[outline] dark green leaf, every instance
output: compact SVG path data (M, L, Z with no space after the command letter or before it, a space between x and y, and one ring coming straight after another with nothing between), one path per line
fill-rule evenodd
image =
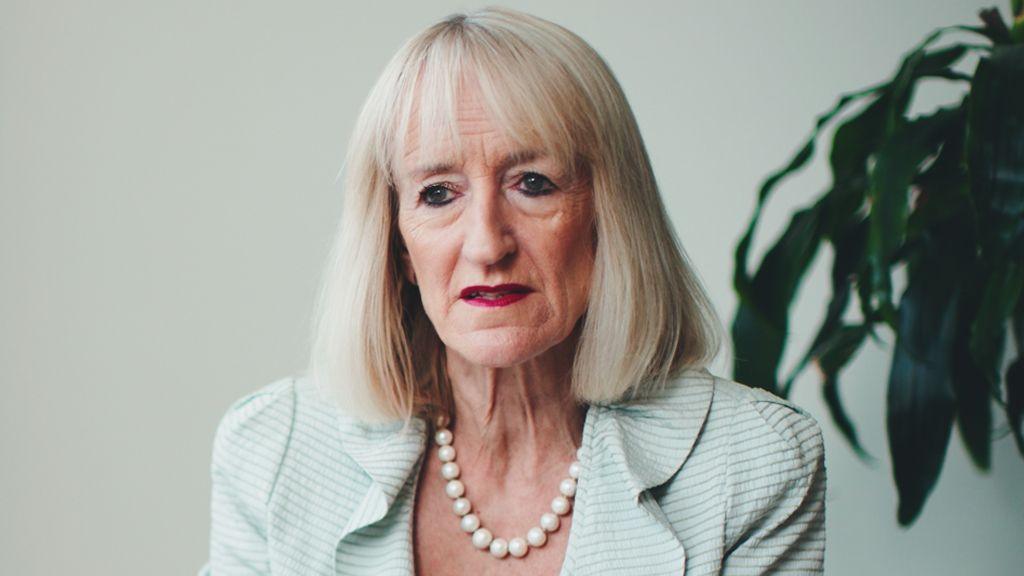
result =
M996 8L988 8L980 11L979 16L984 23L984 34L991 39L994 44L1008 44L1012 42L1010 33Z
M876 155L876 161L869 175L870 182L868 194L871 205L869 224L867 259L873 288L872 303L882 309L891 305L891 290L890 267L893 255L902 243L906 231L909 208L909 186L922 163L941 141L936 138L956 120L961 112L958 108L943 108L928 116L922 117L901 125L883 145Z
M823 375L823 395L832 418L841 432L862 460L874 460L873 456L866 452L860 443L854 426L841 403L838 392L838 375L862 344L868 332L866 325L843 326L836 330L830 338L823 342L816 352L817 364Z
M1006 411L1011 431L1020 454L1024 457L1024 353L1021 353L1009 366L1006 373L1007 402Z
M926 51L928 46L946 32L954 28L943 28L935 31L905 56L887 90L889 109L887 113L886 124L888 133L896 131L904 121L904 115L912 99L917 80L923 76L945 75L950 66L962 57L968 49L977 47L960 44L953 45L930 52Z
M830 157L830 164L834 183L845 182L849 179L866 173L866 164L869 157L877 148L882 141L885 133L885 114L889 107L889 96L883 93L863 110L839 126L834 134Z
M960 260L958 266L964 285L957 312L957 327L951 355L953 386L957 404L957 425L968 453L977 467L982 470L989 470L991 460L992 398L991 383L970 352L970 327L983 300L983 273L980 260L971 254L957 253L951 250L950 257ZM970 232L958 233L948 225L946 230L935 229L934 236L942 235L948 238L963 238L964 244L974 247L974 236ZM959 221L964 230L970 225L966 216Z
M907 226L908 242L918 237L926 230L954 217L964 218L967 223L975 222L974 209L969 193L964 151L965 127L964 122L959 119L948 125L938 138L942 141L938 157L927 169L914 178L913 185L918 191ZM965 102L956 110L961 119L966 117L966 97ZM973 245L976 237L971 229L970 238L963 238L963 242Z
M856 92L842 95L832 109L818 117L811 135L805 143L783 168L770 175L760 187L754 213L736 249L734 260L734 287L741 296L750 293L751 279L748 272L747 256L762 209L776 186L783 179L802 168L813 157L816 139L823 127L850 104L864 97L878 92L882 87L877 86Z
M941 471L952 427L955 403L951 380L950 354L955 333L957 304L959 295L955 269L938 252L926 246L908 262L908 285L902 296L898 312L898 328L887 396L887 426L895 480L899 495L898 521L902 526L912 523L919 514Z
M854 277L864 266L864 250L867 226L867 220L863 218L858 222L854 223L836 237L834 244L834 256L831 276L832 294L823 322L809 348L800 361L787 378L782 388L783 397L788 395L797 377L815 356L823 343L830 339L841 326L841 319L846 310L851 294L851 289Z
M1006 324L1024 288L1024 268L1014 261L1003 261L987 275L979 309L970 328L970 349L972 356L985 375L989 391L998 392L999 373L1005 348Z
M982 250L988 259L1001 259L1006 252L1012 252L1015 259L1024 259L1024 45L996 48L991 58L982 59L978 65L970 96L967 139L969 172L972 191L976 203L980 208L978 229L984 232L980 240Z
M1019 452L1024 456L1024 294L1018 300L1012 323L1017 351L1017 356L1007 369L1006 378L1006 411L1008 422Z
M992 396L984 374L974 360L969 349L970 326L977 313L982 298L980 262L977 257L974 207L968 192L964 152L964 122L957 122L947 133L937 160L915 180L919 193L908 227L908 237L914 237L931 244L934 252L940 254L956 268L964 284L957 312L957 326L951 356L952 378L957 407L956 422L966 449L976 466L982 470L989 470L991 457ZM962 105L961 114L966 112Z
M775 393L779 392L775 384L776 368L785 344L785 334L779 327L773 324L751 303L741 298L731 331L734 351L733 379L748 385L763 388Z
M927 76L927 77L938 78L954 81L964 81L969 82L973 79L973 75L949 70L943 70Z
M1011 320L1011 327L1019 353L1024 354L1024 293L1018 301Z
M738 316L733 326L733 336L735 355L733 378L749 385L777 391L776 373L788 328L788 311L800 281L812 261L820 243L820 220L821 202L809 208L797 212L780 238L766 254L759 269L752 279L750 292L741 298L741 311L746 316L741 320ZM763 334L747 332L751 329L769 329L772 334L780 335L776 346L765 345Z
M916 67L913 71L913 75L916 77L926 76L945 72L972 48L981 48L977 46L961 44L955 44L938 49L932 52L924 53L921 59L917 62Z
M735 352L734 378L753 385L778 392L777 371L788 331L788 312L797 288L823 236L832 240L857 221L868 188L867 162L883 140L888 129L897 124L903 125L902 117L917 79L923 77L964 78L950 69L966 52L977 46L955 45L928 52L927 47L943 33L953 30L981 31L967 27L954 26L937 30L918 46L904 61L892 82L843 95L832 109L818 117L810 137L783 168L770 175L760 187L754 213L736 249L733 283L739 297L739 307L732 327ZM839 128L830 159L835 174L831 193L817 203L813 212L806 210L795 215L786 232L767 254L753 277L748 271L748 254L763 207L778 183L807 164L813 156L817 137L824 126L856 100L872 95L877 97L867 109ZM856 278L867 334L876 339L872 325L879 321L896 326L896 310L888 298L875 308L870 297L875 291L876 281L863 267L845 272L843 282L834 286L833 301L817 342L831 334L850 297L852 278ZM897 167L898 161L883 162L883 175ZM894 253L901 247L895 242L886 254ZM880 221L891 213L882 209L878 215ZM910 180L908 176L903 187L904 197ZM887 274L883 287L889 290ZM796 372L806 365L808 355ZM905 212L897 221L906 221ZM795 375L786 384L786 393Z

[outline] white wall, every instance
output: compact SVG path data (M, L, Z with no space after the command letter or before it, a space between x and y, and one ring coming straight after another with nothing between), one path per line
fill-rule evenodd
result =
M188 574L207 556L210 440L217 420L232 398L302 368L314 289L339 207L335 177L357 109L384 62L404 38L444 15L478 3L424 1L403 3L51 1L0 1L0 403L0 558L8 574ZM763 177L786 161L836 95L890 76L904 51L938 25L975 22L978 8L997 2L1005 15L1009 1L608 2L510 1L509 5L561 22L591 42L608 60L633 101L676 227L727 324L736 306L730 283L732 253ZM829 574L1017 574L1024 559L1024 463L1006 436L995 443L992 474L982 475L971 467L956 436L939 483L916 527L898 529L884 431L885 349L865 349L845 375L842 392L868 449L880 459L873 469L857 461L829 421L813 373L799 380L794 397L824 424L829 476L827 569ZM829 253L823 253L799 298L787 367L810 339L826 304ZM794 208L809 201L829 180L820 164L782 189L766 214L754 255L760 254ZM918 110L955 97L952 85L923 89Z

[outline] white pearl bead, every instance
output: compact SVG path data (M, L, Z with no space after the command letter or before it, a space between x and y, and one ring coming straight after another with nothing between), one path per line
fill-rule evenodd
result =
M450 430L446 429L441 429L436 432L435 437L435 442L439 445L448 445L452 443L453 436Z
M438 455L439 459L443 462L449 462L455 460L455 449L450 445L441 446L438 450Z
M445 479L450 480L456 478L460 475L460 469L458 464L454 462L445 462L441 468L441 474Z
M508 545L505 539L499 538L494 538L491 542L489 548L491 555L497 558L504 558L508 552Z
M536 547L542 546L546 543L547 537L545 532L542 528L534 527L528 531L526 538L530 545ZM557 515L556 517L555 516L557 522Z
M456 479L448 481L445 487L445 491L448 496L453 499L457 498L463 495L465 491L465 487L461 481Z
M568 513L570 509L570 504L568 500L563 496L557 496L552 500L551 505L552 511L559 515L564 515Z
M472 542L474 547L481 550L488 548L493 538L491 532L485 528L479 528L472 534Z
M576 481L571 478L566 478L561 481L559 485L559 490L561 494L567 497L574 497L576 490Z
M463 497L460 497L453 501L453 512L459 516L463 516L470 512L472 506L469 500Z
M529 547L526 541L520 537L515 537L508 541L508 552L515 557L522 557L527 554Z
M480 519L474 514L470 513L462 517L460 521L460 527L464 532L471 533L477 530L480 526Z
M581 471L581 466L579 461L575 461L569 465L568 475L574 479L578 479Z
M550 512L545 512L540 519L540 525L543 530L547 532L552 532L558 529L560 524L560 520L558 516Z

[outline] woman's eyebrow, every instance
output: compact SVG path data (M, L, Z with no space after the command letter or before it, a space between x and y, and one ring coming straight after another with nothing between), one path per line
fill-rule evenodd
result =
M460 164L456 161L452 160L442 160L444 161L433 162L417 167L410 173L410 177L414 180L420 180L440 173L451 172ZM504 171L511 167L536 160L544 155L537 150L527 149L522 150L515 150L505 155L500 161L498 165L499 171Z
M455 161L443 161L425 165L415 169L410 173L410 177L415 180L423 179L440 173L449 172L453 170L457 164Z

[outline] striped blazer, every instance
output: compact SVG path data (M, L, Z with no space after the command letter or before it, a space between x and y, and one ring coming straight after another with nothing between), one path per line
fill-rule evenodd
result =
M712 375L707 369L691 369L662 389L626 403L590 406L586 414L580 456L582 465L561 575L705 575L818 574L823 573L826 475L822 438L818 423L804 410L767 392ZM238 400L227 410L216 431L212 459L211 533L209 558L199 573L206 576L253 574L413 576L412 513L418 473L427 445L427 422L418 418L403 430L400 422L368 426L341 415L304 376L278 380Z

